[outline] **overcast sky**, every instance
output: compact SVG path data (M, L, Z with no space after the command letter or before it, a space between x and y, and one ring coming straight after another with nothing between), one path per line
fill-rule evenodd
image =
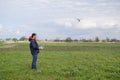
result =
M12 37L21 38L19 37L24 36L28 37L32 33L34 32L38 34L38 38L41 39L53 39L58 38L63 39L67 37L71 37L75 39L75 38L79 39L84 38L94 38L97 36L103 39L107 37L120 39L120 0L0 0L0 38L14 38ZM80 23L79 20L76 19L80 19Z

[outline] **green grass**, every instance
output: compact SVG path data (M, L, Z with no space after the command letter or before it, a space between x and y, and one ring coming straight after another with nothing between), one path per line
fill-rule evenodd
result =
M0 46L4 45L4 41L0 41Z
M18 43L20 44L16 44L16 46L12 48L3 49L0 49L0 80L119 80L120 78L120 44L118 43L113 43L109 44L105 43L81 43L39 43L46 48L38 54L37 71L35 71L31 70L31 62L32 58L29 49L29 44L27 43Z

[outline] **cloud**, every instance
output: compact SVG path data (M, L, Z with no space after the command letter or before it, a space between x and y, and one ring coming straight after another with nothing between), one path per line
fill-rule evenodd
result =
M2 32L3 27L1 23L0 26L0 32Z
M56 19L52 21L59 25L62 25L66 27L72 27L73 25L74 19L70 18L63 18L59 19Z
M16 33L18 36L20 34L20 30L17 30Z
M5 26L1 29L5 29L3 30L2 31L0 35L6 36L9 37L14 37L27 36L30 34L31 34L32 30L34 31L35 30L31 27L31 29L29 29L30 26L26 25L22 25L18 24L20 25L13 24L11 25L3 25Z
M109 18L103 17L105 18L88 18L80 19L80 23L76 18L66 18L58 19L54 20L55 23L62 26L76 28L81 29L85 29L100 28L104 29L111 28L120 27L120 21L116 19Z
M84 33L83 37L91 33L91 37L92 36L100 34L106 34L104 36L109 33L111 33L112 36L116 35L119 36L120 30L119 32L120 24L120 0L97 0L93 1L89 0L0 0L0 23L4 25L0 25L5 27L0 27L0 31L2 36L13 37L19 37L23 35L27 35L27 36L33 32L36 32L43 35L45 39L46 38L51 37L54 35L59 36L57 35L65 36L70 36L72 35L70 34L75 34L71 36L77 36L76 37L80 36L80 34ZM80 18L81 20L79 23L76 18ZM110 31L105 32L103 31L108 30ZM63 34L61 35L61 33L65 33ZM92 31L89 33L87 32ZM112 29L115 28L114 30Z
M96 24L97 23L91 20L82 20L74 25L76 25L76 28L84 29L95 28L97 27Z

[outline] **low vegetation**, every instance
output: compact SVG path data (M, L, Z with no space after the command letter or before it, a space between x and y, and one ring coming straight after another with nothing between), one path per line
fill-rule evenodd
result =
M110 43L112 44L106 43L101 44L99 43L40 43L40 45L45 47L45 49L39 53L37 65L37 70L35 71L31 70L31 57L32 59L29 49L29 44L27 43L16 43L16 45L12 47L8 48L0 48L0 80L119 80L120 78L120 44L118 43Z

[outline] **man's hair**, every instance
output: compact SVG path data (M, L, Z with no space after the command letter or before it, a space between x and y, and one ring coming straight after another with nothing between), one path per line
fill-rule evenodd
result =
M32 33L32 37L37 35L36 34L36 33Z

